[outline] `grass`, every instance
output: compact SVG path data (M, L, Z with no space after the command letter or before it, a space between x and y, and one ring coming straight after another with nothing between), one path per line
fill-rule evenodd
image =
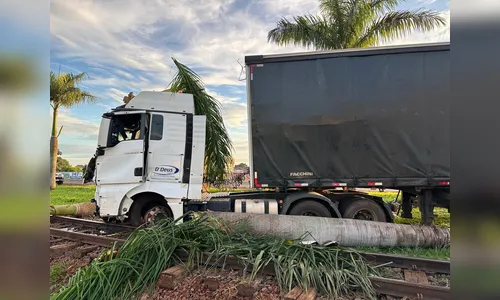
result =
M413 257L444 260L450 260L450 248L448 247L423 248L419 247L355 247L356 251L367 252L379 253L392 254Z
M435 207L434 212L437 216L434 220L434 224L438 226L449 228L450 228L450 213L446 210L448 209L440 208L436 208ZM398 216L395 216L395 223L400 224L420 224L421 214L418 208L413 208L412 213L412 219L408 219L402 218Z
M65 279L64 278L66 274L66 265L62 263L58 264L57 264L50 267L50 281L53 282L57 282L63 279Z
M380 192L380 191L373 190L371 191L366 192L371 195L380 197L386 202L391 202L393 201L398 197L397 199L401 199L401 194L399 194L399 197L397 192L389 191Z
M50 205L63 205L79 203L84 202L88 202L94 197L95 191L95 186L91 185L87 186L65 185L60 185L54 190L50 191Z
M434 221L435 225L443 227L450 228L450 213L445 208L441 208L437 207L434 212L437 216ZM421 211L417 208L413 208L412 213L412 219L401 218L400 216L395 216L395 224L402 224L415 225L420 224L421 216ZM368 194L375 196L381 197L386 202L391 202L395 200L397 196L399 201L401 198L401 194L398 196L398 193L390 191L389 192L369 191Z
M77 186L79 185L59 185L55 190L50 191L50 205L65 205L90 201L90 199L94 198L95 190L95 186L93 185ZM211 193L224 192L239 192L252 191L249 189L224 189L210 188L209 191Z
M61 288L62 283L64 279L65 279L67 275L66 270L66 266L63 262L58 264L52 265L50 268L50 285L55 287L57 289Z
M237 188L238 189L226 188L217 188L211 187L208 189L209 193L227 192L248 192L253 190L248 188L247 189Z

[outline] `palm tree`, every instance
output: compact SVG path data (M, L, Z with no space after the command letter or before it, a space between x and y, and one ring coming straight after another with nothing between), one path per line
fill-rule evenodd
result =
M411 11L402 10L396 11L397 5L405 0L320 0L320 15L294 16L293 21L283 18L278 22L276 27L268 32L268 42L272 42L278 45L290 45L301 46L318 50L326 50L369 47L378 45L382 42L405 36L415 30L427 31L445 24L445 20L436 11L419 9Z
M222 118L221 106L217 99L208 94L200 76L183 64L172 58L178 70L177 74L173 79L169 86L170 87L164 91L186 93L193 95L196 115L205 115L207 119L206 127L205 162L205 173L207 177L219 180L223 180L227 170L232 161L232 144Z
M56 185L55 176L57 164L58 146L58 138L62 130L62 126L58 132L57 127L57 123L58 109L61 107L69 107L86 102L91 102L95 100L94 96L88 92L83 91L76 86L87 77L86 73L75 74L69 73L62 73L54 74L51 70L50 75L50 104L53 110L52 123L52 132L50 142L50 151L51 181L50 188L55 189Z

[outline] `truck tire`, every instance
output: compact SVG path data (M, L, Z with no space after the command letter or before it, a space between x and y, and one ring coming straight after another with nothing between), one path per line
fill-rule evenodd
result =
M372 200L364 199L353 199L340 203L340 211L343 218L346 218L362 220L367 220L379 222L386 222L387 219L384 211L380 205Z
M153 198L152 199L146 195L144 195L133 201L138 201L131 208L129 218L130 216L129 223L133 226L139 226L145 223L153 223L161 218L173 218L172 213L170 209L166 203Z
M330 212L326 206L316 201L309 200L305 200L300 202L292 207L288 214L291 215L316 216L317 217L332 217L331 213Z

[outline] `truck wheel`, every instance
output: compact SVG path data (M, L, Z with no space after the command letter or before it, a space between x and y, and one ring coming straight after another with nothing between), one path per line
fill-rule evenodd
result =
M355 199L340 204L340 211L343 218L346 218L362 220L367 220L381 222L386 222L386 216L383 210L380 205L375 202L371 200L363 199Z
M167 207L163 205L153 205L151 208L147 209L142 218L145 224L146 223L154 223L162 219L171 218L168 207Z
M323 205L322 204L315 201L309 201L302 201L292 207L288 214L291 215L316 216L314 217L333 217L328 209L328 208Z
M169 218L173 218L172 214L168 206L160 201L153 200L149 199L147 200L143 197L139 197L136 201L137 201L136 205L133 205L130 212L130 224L133 226L139 226L145 223L150 224L154 223L162 219Z

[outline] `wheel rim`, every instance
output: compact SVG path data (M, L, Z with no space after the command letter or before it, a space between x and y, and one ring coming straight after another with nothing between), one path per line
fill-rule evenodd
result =
M320 215L316 213L311 211L307 211L305 212L304 212L300 215L305 216L312 216L316 217Z
M165 219L169 217L166 207L162 206L155 206L146 211L144 215L144 222L148 224L152 224L156 223L160 220Z
M358 210L354 215L353 219L364 220L366 220L373 221L375 218L374 214L371 211L363 209L362 210Z

